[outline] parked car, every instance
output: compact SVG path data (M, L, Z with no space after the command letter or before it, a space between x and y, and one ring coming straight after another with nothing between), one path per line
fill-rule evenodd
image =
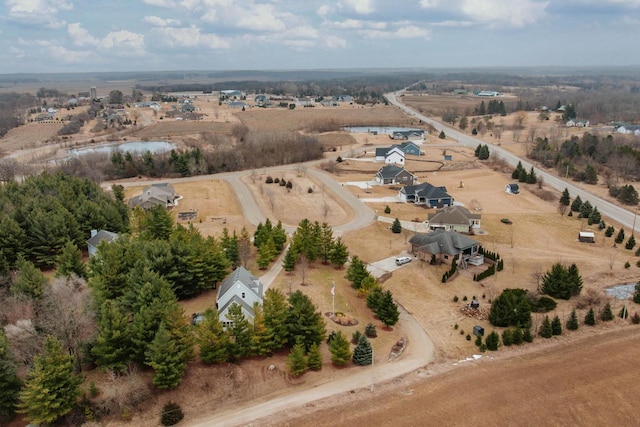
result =
M405 264L406 264L412 261L412 258L407 256L403 256L405 257L400 257L396 258L395 262L397 266L399 266Z

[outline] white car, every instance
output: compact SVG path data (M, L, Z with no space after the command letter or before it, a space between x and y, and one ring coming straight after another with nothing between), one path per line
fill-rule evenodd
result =
M412 258L407 256L403 256L405 257L400 257L396 258L395 262L397 266L400 266L408 263L412 261Z

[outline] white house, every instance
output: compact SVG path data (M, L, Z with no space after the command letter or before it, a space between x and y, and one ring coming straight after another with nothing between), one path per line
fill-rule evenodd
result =
M568 121L567 120L566 127L590 127L590 123L589 120L583 119L572 119Z
M400 164L405 165L405 154L403 150L398 147L392 147L385 155L384 160L386 164Z
M216 300L216 304L219 314L219 318L224 326L229 326L231 323L228 317L228 311L232 304L239 304L246 319L253 323L254 315L253 306L256 302L262 305L263 297L263 286L258 279L243 267L239 267L226 278L219 288Z
M633 135L638 136L640 136L640 125L622 125L617 128L617 133Z

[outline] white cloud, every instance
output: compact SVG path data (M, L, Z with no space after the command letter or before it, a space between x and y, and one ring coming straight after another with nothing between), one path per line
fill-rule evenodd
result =
M545 16L545 10L550 1L522 0L518 1L508 0L463 0L461 7L461 11L473 20L485 23L491 26L496 26L502 24L506 24L517 27L523 27L523 26L536 23L540 19Z
M322 5L316 9L316 14L322 17L329 15L333 11L331 6L327 5Z
M112 49L125 56L130 55L136 55L144 53L145 39L144 35L125 30L121 30L117 31L113 31L107 34L101 41L101 46L107 49Z
M366 21L362 20L348 19L343 21L325 22L324 26L335 29L365 29L363 28L372 29L384 30L387 26L387 23L383 22Z
M52 45L47 48L48 55L56 62L62 63L73 64L83 63L89 60L94 54L90 51L78 51L66 49L65 47L57 45Z
M202 33L200 28L196 27L194 24L189 27L173 28L158 27L152 30L152 35L156 36L158 40L162 45L173 48L182 48L180 47L193 48L226 49L231 47L228 39L222 38L214 34Z
M282 14L277 13L271 5L256 5L254 7L246 11L238 17L236 24L238 27L251 30L264 31L283 31L286 27L283 21L281 20Z
M343 49L347 47L347 41L344 39L340 37L336 36L327 36L322 39L324 43L328 48L337 49Z
M467 27L472 25L474 24L470 21L461 21L447 20L443 21L430 24L433 26L440 27Z
M94 37L79 23L72 23L67 26L67 31L76 46L95 46L99 44L100 40Z
M145 4L153 6L167 8L171 8L176 6L176 4L174 0L142 0Z
M352 8L355 13L365 15L373 13L375 9L374 10L373 4L373 0L343 0L348 7Z
M315 46L315 42L311 40L285 40L283 45L293 48L297 50L306 50Z
M406 39L419 38L430 39L431 34L430 30L411 25L400 26L396 31L367 30L360 30L358 33L367 38L376 39Z
M49 28L62 28L66 23L56 17L60 11L68 11L73 9L73 4L65 0L4 0L8 9L8 18L19 21L37 24L43 24Z
M440 2L439 0L421 0L419 3L421 7L426 9L433 8L439 6Z
M175 19L167 19L161 18L157 16L145 16L144 21L154 26L164 27L171 26L178 26L180 25L180 21Z

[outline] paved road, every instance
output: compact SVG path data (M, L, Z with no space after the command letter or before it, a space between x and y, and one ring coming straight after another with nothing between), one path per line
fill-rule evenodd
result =
M635 225L635 231L640 230L640 221L636 221L636 213L611 203L583 189L571 182L566 181L538 167L527 160L520 158L513 154L495 145L489 144L491 148L492 153L496 154L515 168L519 160L527 171L533 166L538 176L544 179L544 183L562 192L566 187L568 189L572 198L574 198L579 195L583 201L589 201L593 207L597 206L601 214L616 221L629 230ZM444 130L446 135L458 141L459 144L469 147L474 148L479 144L487 144L486 142L463 133L453 128L446 126L439 122L427 117L398 101L397 96L403 92L402 91L385 94L390 103L396 106L406 113L415 117L433 126L439 131Z

